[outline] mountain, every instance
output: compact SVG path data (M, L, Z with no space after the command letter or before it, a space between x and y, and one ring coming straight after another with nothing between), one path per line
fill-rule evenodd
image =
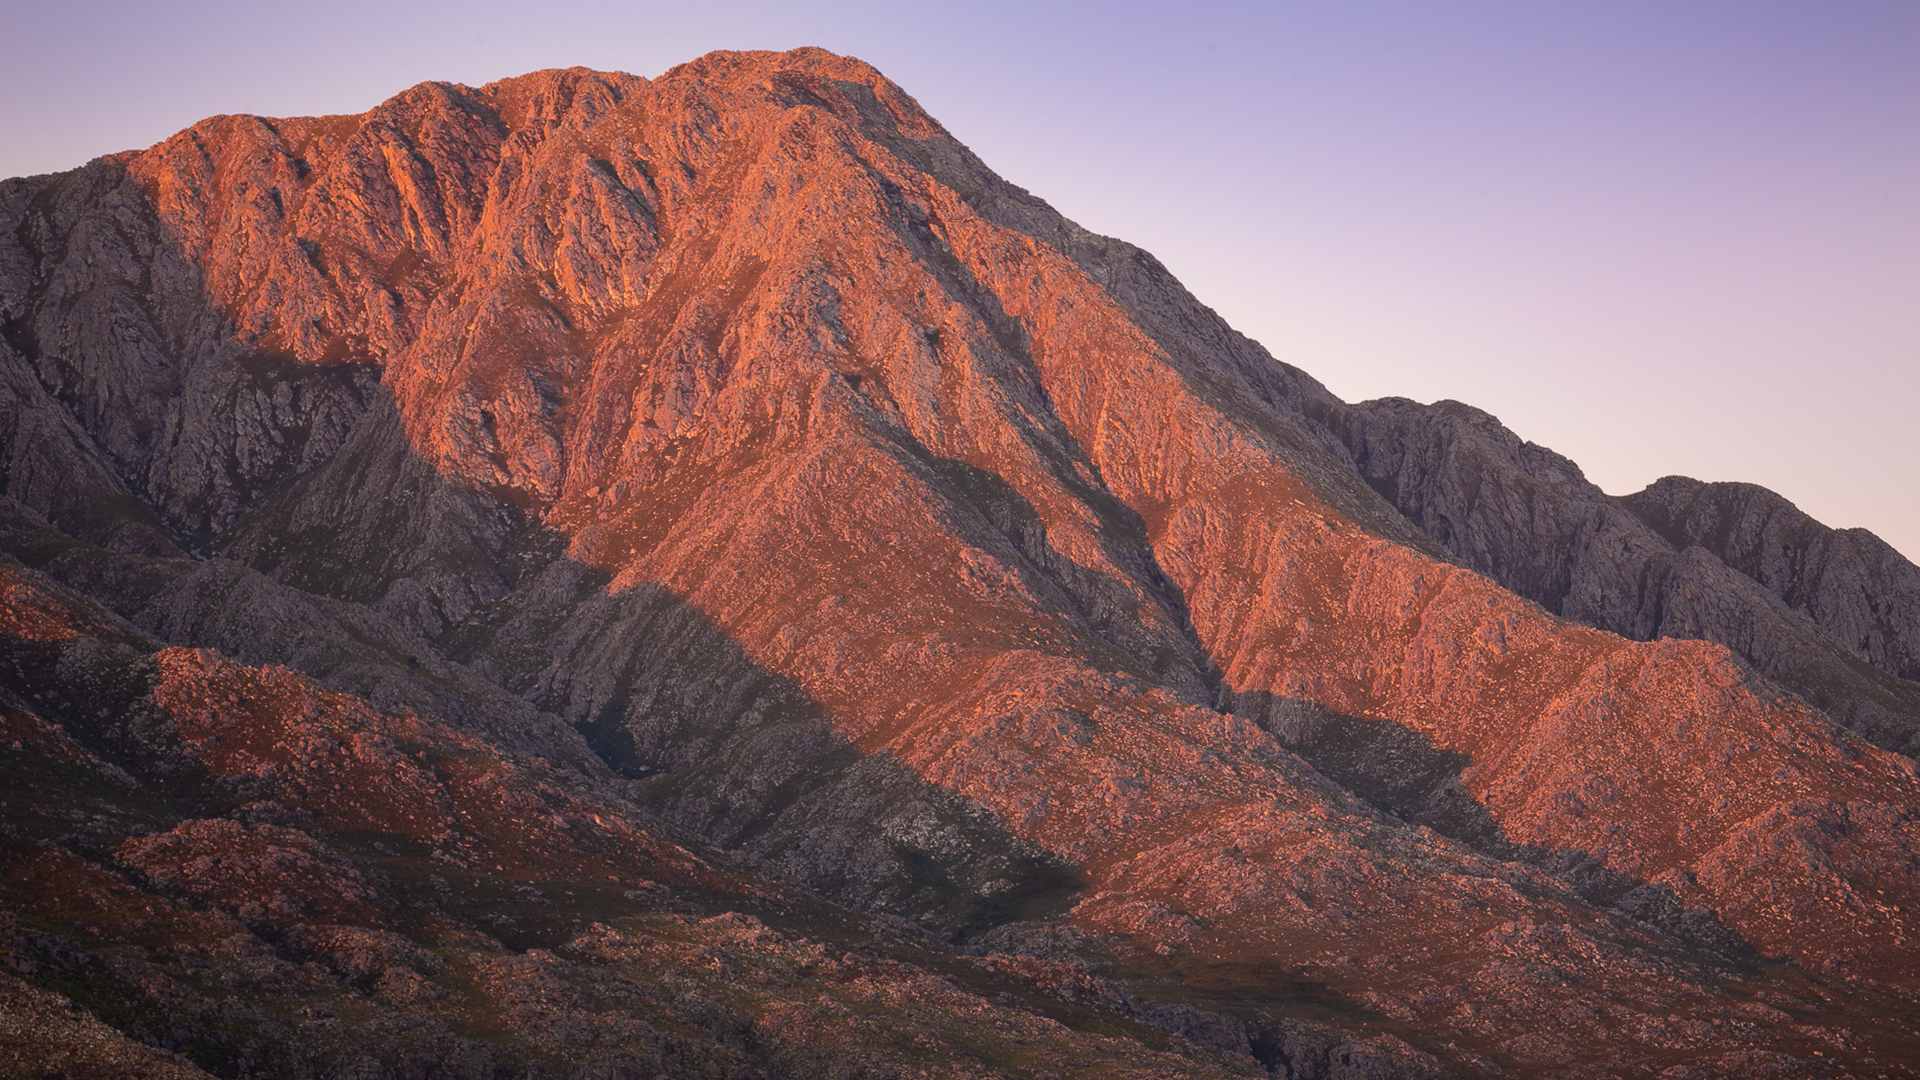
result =
M1670 479L1620 500L1466 405L1344 401L1231 329L1138 248L1084 231L995 174L870 66L811 50L712 54L651 80L570 68L474 87L423 83L360 117L213 117L152 148L0 185L0 529L6 723L5 1047L21 1075L375 1076L1892 1076L1920 1072L1919 570L1868 534L1829 531L1762 489Z

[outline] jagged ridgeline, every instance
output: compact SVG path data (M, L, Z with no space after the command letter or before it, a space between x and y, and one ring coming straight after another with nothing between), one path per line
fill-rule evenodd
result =
M292 1076L1913 1076L1920 1057L1920 570L1866 532L1828 530L1764 489L1671 478L1621 499L1466 405L1348 404L1229 328L1143 251L1087 232L992 172L897 87L859 60L806 51L712 54L653 79L570 68L473 87L423 83L360 117L213 117L152 148L0 185L0 752L1 1066L9 1075Z

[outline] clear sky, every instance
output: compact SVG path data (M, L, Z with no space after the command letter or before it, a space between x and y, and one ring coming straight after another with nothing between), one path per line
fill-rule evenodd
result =
M1624 494L1668 473L1767 484L1831 525L1869 527L1914 558L1920 553L1920 4L1910 0L1512 2L1049 4L979 0L465 3L335 0L324 4L0 0L0 176L66 169L104 152L148 145L206 115L354 113L427 78L478 83L539 68L580 64L651 76L711 49L818 45L873 62L999 171L1089 228L1146 246L1231 323L1352 400L1385 395L1469 401L1576 461L1607 491Z

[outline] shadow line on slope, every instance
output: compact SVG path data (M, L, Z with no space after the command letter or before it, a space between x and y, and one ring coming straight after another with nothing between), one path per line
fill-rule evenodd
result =
M1184 689L1204 689L1206 697L1194 703L1210 702L1220 675L1193 625L1182 589L1160 566L1140 515L1103 488L1082 482L1067 468L1057 479L1068 485L1073 495L1099 515L1099 539L1112 566L1123 569L1131 579L1084 564L1061 552L1047 535L1044 520L1035 505L1001 474L963 461L937 456L907 435L906 447L933 468L955 503L978 510L1016 549L1034 573L1067 596L1075 617L1145 677L1176 686L1188 683L1187 668L1195 682ZM1151 599L1177 636L1151 644L1148 620L1112 604L1113 600L1133 595L1130 584ZM1071 452L1081 452L1070 434L1063 436Z
M119 457L121 479L172 514L203 510L204 521L174 522L177 531L285 584L367 607L443 647L463 635L485 640L499 603L540 575L566 538L532 524L514 500L465 489L408 442L387 389L374 389L342 413L352 428L322 465L302 474L303 445L288 449L256 477L223 456L211 464L208 481L248 516L211 536L230 516L140 484L147 463ZM993 920L1009 905L1020 912L1056 907L1078 887L1078 873L1018 844L987 810L924 782L891 757L865 754L831 733L819 706L789 683L772 696L794 704L764 715L749 711L696 716L701 722L680 732L683 761L639 765L651 777L640 785L700 834L771 850L787 816L817 811L824 790L864 792L870 805L884 793L896 810L916 809L990 841L965 847L1008 851L1015 885L994 892L1022 899L998 901L949 880L955 859L894 839L907 881L924 880L921 892L970 893L980 909L957 919L961 926ZM153 353L209 365L247 391L260 381L295 385L336 375L334 365L297 365L245 345L203 274L171 295L166 311L142 301L134 282L113 281L106 291L127 295ZM716 628L688 609L689 618L658 619L684 633L675 644L705 643L709 656L685 669L689 685L714 678L714 665L752 686L781 680L754 665ZM154 214L140 219L145 231L120 260L132 267L153 247L179 266L197 267L169 220ZM66 183L88 183L152 211L126 163L112 160ZM639 761L630 731L623 749L620 724L568 715L590 734L603 756L633 768ZM741 780L748 763L776 758L804 746L804 762L764 792ZM170 315L206 321L219 346L198 356L168 333ZM25 323L9 319L13 339L39 342L30 332L64 325L67 314L33 302ZM843 839L837 874L843 891L881 856ZM79 376L34 347L38 376L51 394L82 384ZM67 401L95 446L112 442L114 422L84 402ZM176 380L131 386L153 409L171 405L196 392ZM1004 349L1020 352L1003 311L991 319ZM700 749L711 750L704 775L711 787L687 776ZM965 292L978 303L990 299L992 291L973 281ZM35 261L52 265L65 254L34 248ZM716 720L738 726L730 740L715 738ZM676 721L651 714L635 723L671 727ZM276 218L267 224L291 237L289 219ZM795 841L784 861L797 862L805 842ZM642 712L664 700L655 686ZM286 662L291 656L260 655L260 662ZM247 409L221 410L243 419Z
M1309 700L1263 691L1233 693L1227 710L1253 721L1327 777L1392 816L1427 827L1488 857L1533 866L1568 884L1587 901L1643 922L1687 943L1708 949L1741 968L1751 968L1760 960L1756 948L1709 909L1686 907L1670 887L1610 869L1594 853L1513 842L1488 808L1469 794L1460 778L1472 758L1434 745L1423 733L1395 721L1360 718L1336 712Z
M207 554L217 534L259 500L337 447L378 394L378 373L372 360L336 349L318 362L302 362L277 340L248 334L236 325L237 312L214 296L190 238L177 235L152 207L151 195L125 157L115 155L46 179L13 221L10 240L31 272L0 281L6 363L27 375L91 446L68 446L62 430L35 446L0 447L0 491L23 478L13 472L35 455L50 455L85 480L96 467L114 475L125 491L99 491L28 476L33 491L13 492L71 536L147 555ZM219 423L182 424L181 414L220 417Z
M566 557L567 537L452 480L428 464L406 439L384 392L337 457L264 497L221 540L221 549L274 589L307 591L363 608L365 620L311 626L305 606L274 601L226 611L219 580L169 565L166 618L149 626L181 645L239 649L249 663L307 665L347 649L353 663L312 672L348 691L420 709L513 748L554 756L551 747L488 728L527 720L449 714L427 689L454 663L565 716L603 761L636 782L632 794L691 835L752 856L776 873L837 899L925 920L948 933L970 935L1008 921L1056 915L1070 907L1086 879L1077 868L1012 835L988 809L925 781L889 754L869 754L834 732L823 707L792 682L760 667L708 617L656 583L608 596L609 573ZM69 540L55 572L77 586L106 587L124 616L149 622L152 588L123 588L135 557ZM572 683L553 684L555 617L580 600L596 609L583 639L574 640ZM12 530L7 540L48 544L51 534ZM294 523L287 532L269 532L275 520Z
M673 824L725 849L745 852L773 872L842 901L913 918L957 936L971 935L1005 922L1062 915L1087 882L1080 869L1015 836L992 810L922 778L888 751L867 752L835 730L825 708L791 680L762 666L708 616L657 582L593 598L595 630L570 643L582 663L535 699L574 723L602 759L632 779L631 795Z
M1366 482L1462 562L1563 618L1641 642L1670 637L1714 642L1725 647L1838 723L1880 747L1912 757L1920 746L1920 666L1903 669L1897 599L1920 579L1903 557L1870 534L1827 529L1763 487L1667 477L1632 495L1609 496L1583 478L1574 462L1520 438L1483 411L1453 401L1426 405L1386 397L1328 415L1322 426L1346 444ZM1818 612L1824 588L1832 611Z

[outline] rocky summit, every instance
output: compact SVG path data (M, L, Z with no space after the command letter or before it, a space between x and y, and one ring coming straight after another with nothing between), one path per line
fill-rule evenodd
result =
M571 68L473 87L428 82L356 117L211 117L156 146L0 187L0 1075L36 1077L1286 1077L1893 1077L1920 1073L1920 571L1870 533L1827 529L1763 488L1671 478L1621 498L1468 405L1343 401L1226 325L1142 250L1083 230L992 171L869 65L810 50L712 54L653 79Z

